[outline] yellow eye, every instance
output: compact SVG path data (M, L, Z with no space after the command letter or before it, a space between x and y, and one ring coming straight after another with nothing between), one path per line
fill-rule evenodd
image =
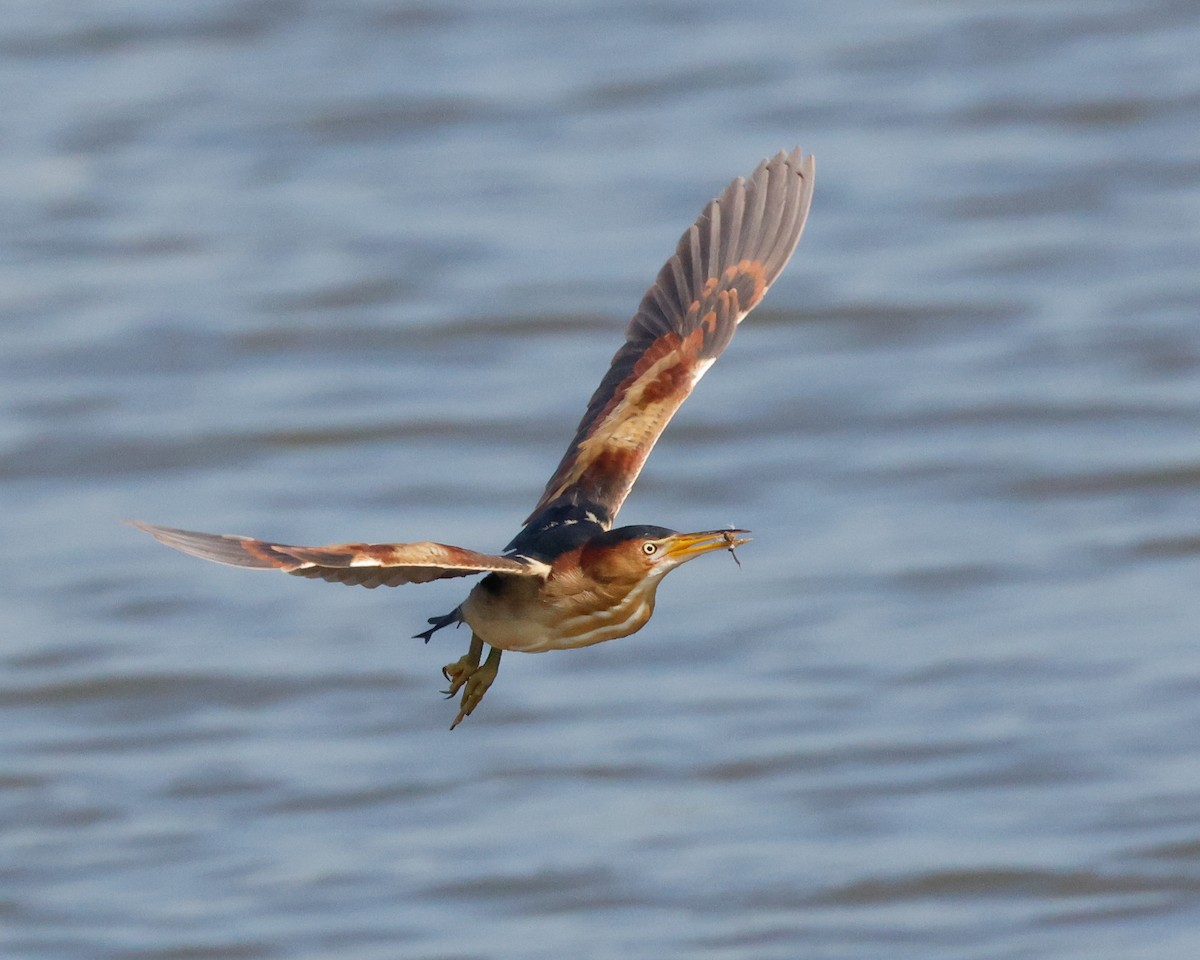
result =
M652 542L645 542L642 548L644 553L648 556L652 555L657 552L658 548L656 544Z

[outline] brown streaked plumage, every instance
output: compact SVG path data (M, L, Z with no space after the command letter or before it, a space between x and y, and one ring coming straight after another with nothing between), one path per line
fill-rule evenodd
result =
M292 546L239 536L207 534L130 521L169 547L215 562L373 588L484 574L461 605L449 614L428 620L432 627L417 635L428 641L439 628L465 621L473 631L468 653L442 670L450 684L448 696L464 691L452 728L473 711L495 678L502 650L533 652L590 645L636 633L652 616L656 589L666 573L695 556L748 543L737 529L681 533L655 526L612 527L613 521L665 426L790 259L805 224L811 201L815 163L797 149L762 162L747 181L739 178L709 204L684 235L639 306L605 377L591 398L575 436L529 518L501 556L433 542ZM481 664L485 644L492 649Z

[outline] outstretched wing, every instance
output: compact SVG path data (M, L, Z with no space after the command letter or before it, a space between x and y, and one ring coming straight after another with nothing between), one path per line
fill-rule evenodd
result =
M373 588L380 586L395 586L491 572L532 576L545 575L545 564L477 552L457 547L431 542L380 544L352 543L310 547L277 544L242 536L209 534L129 521L134 526L148 533L161 543L185 553L222 564L257 569L280 569L293 575Z
M814 161L796 149L762 162L747 181L739 177L719 197L708 204L694 225L684 233L672 258L664 265L627 328L625 344L616 352L609 371L593 395L572 442L527 523L551 503L585 504L607 528L612 522L663 429L703 374L728 344L738 323L760 300L791 257L804 227L812 196Z

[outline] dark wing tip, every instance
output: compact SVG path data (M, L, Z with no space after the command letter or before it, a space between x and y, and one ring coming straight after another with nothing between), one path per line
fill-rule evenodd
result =
M740 271L757 277L754 300L741 300L734 325L754 306L790 260L802 234L811 204L816 161L797 148L762 161L748 178L737 177L718 197L708 203L693 225L684 232L673 255L664 265L636 311L626 336L629 341L647 341L672 331L682 336L689 333L689 307L703 299L708 281L722 277L728 269L746 267ZM731 330L722 339L727 343Z
M802 233L811 205L816 163L812 155L806 157L798 147L791 151L783 151L761 162L749 178L738 178L707 206L692 229L702 236L708 234L706 276L719 276L725 269L742 261L762 263L766 286L774 281L792 256ZM682 239L677 255L684 251L685 244Z
M233 535L219 535L155 525L133 520L126 520L128 524L147 533L164 545L193 556L219 563L246 568L263 569L286 568L298 562L285 557L277 557L263 548L270 546L252 538Z

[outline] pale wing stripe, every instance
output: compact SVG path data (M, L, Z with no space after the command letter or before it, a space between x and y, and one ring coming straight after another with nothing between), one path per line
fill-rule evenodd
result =
M742 226L745 210L746 191L744 178L739 177L732 188L727 192L732 209L730 216L725 218L728 224L724 239L721 245L721 249L729 251L729 261L735 263L741 259L740 250L742 235Z
M717 276L721 259L719 255L721 239L722 215L720 201L714 201L710 206L710 218L708 236L708 261L705 273L705 280L710 279Z

